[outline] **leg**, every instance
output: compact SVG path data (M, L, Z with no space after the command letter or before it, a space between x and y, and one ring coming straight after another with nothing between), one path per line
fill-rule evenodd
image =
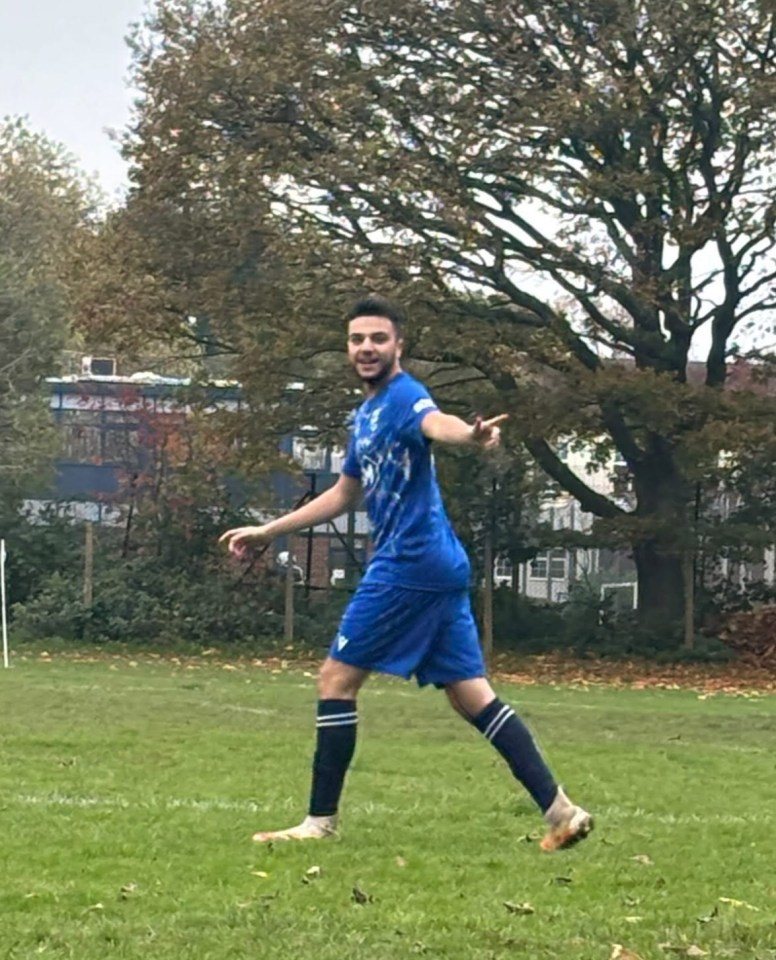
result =
M433 683L444 688L452 707L484 735L506 760L515 777L524 785L544 814L550 829L542 842L542 849L552 850L568 846L587 835L592 827L592 819L588 813L571 802L557 785L528 730L510 706L499 700L487 679L476 624L472 615L468 592L462 591L448 595L446 602L446 614L432 648L417 671L419 683Z
M540 754L531 734L512 708L498 699L487 679L478 678L453 683L446 686L447 695L457 710L471 722L492 744L506 760L516 778L524 785L544 814L550 808L557 794L558 787L550 771Z
M445 691L453 708L479 730L506 760L515 776L529 792L545 816L550 828L542 843L542 849L553 850L569 846L587 835L592 828L592 819L586 811L572 803L555 781L527 728L511 707L500 700L484 677L446 683Z
M319 818L336 818L344 780L355 750L357 729L357 696L368 675L367 671L328 657L322 665L318 680L319 697L316 722L317 738L313 769L309 816Z
M338 805L346 774L355 750L357 723L356 697L368 675L367 671L327 657L320 670L318 679L317 740L313 762L311 795L308 815L300 825L285 830L256 833L253 838L257 842L297 839L318 839L333 835L336 830Z

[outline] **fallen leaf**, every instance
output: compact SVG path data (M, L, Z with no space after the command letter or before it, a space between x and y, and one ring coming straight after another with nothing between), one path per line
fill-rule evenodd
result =
M133 894L137 891L137 883L131 882L124 885L120 888L119 895L119 900L126 900Z
M629 858L633 861L643 865L649 866L653 865L653 861L648 855L644 854L640 854Z
M644 917L636 915L632 916L627 916L623 918L625 922L635 924L643 921Z
M613 944L610 960L642 960L637 954L620 944Z
M526 834L518 838L518 842L524 842L529 843L539 841L542 837L544 835L538 832L534 832L532 833Z
M269 876L268 872L262 871L251 871L252 875L261 878L268 878Z
M407 862L402 856L397 856L395 859L395 863L397 867L403 868L407 866Z
M509 913L516 915L530 915L535 913L535 909L529 902L517 903L507 901L504 902L504 906Z
M703 915L697 918L697 923L705 924L711 922L719 916L719 908L715 905L709 914Z
M744 901L726 897L719 897L719 902L727 904L736 908L742 907L759 913L759 908Z
M549 885L553 885L566 886L572 884L573 878L569 876L556 876L549 881Z
M365 905L374 902L373 897L356 886L352 891L352 900L359 905Z
M707 956L708 952L702 949L696 945L692 944L687 949L685 953L686 957L698 958Z
M320 878L321 874L321 868L318 866L311 866L307 870L302 878L302 883L308 884Z

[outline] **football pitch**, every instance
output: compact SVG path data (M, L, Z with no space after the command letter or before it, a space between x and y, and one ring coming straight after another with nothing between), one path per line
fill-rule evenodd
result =
M499 693L521 711L570 794L595 812L598 826L589 841L569 851L545 855L538 847L542 822L493 749L449 710L442 694L383 679L370 682L360 700L359 746L346 790L340 839L267 847L250 843L253 830L292 825L305 813L314 722L315 680L303 669L272 670L203 660L191 662L106 657L89 660L31 658L0 674L0 958L255 960L375 960L418 957L478 960L520 957L577 960L687 957L776 959L776 697L701 697L690 691L498 685Z

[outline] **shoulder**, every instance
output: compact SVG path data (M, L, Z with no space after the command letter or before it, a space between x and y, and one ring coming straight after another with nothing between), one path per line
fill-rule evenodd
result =
M398 389L395 400L396 418L403 424L409 424L415 431L427 414L438 409L437 405L424 384L407 374L406 373L401 384L397 384Z
M430 393L424 384L404 371L395 381L394 388L396 399L400 399L411 404L424 399L430 399Z

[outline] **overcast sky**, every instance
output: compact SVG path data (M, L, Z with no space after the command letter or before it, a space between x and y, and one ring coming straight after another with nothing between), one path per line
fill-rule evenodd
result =
M124 186L126 179L125 167L106 131L124 127L128 120L131 96L126 84L129 52L124 40L131 22L138 20L146 8L145 0L0 0L0 116L27 115L31 127L64 144L76 157L86 172L96 174L104 190L112 196Z

